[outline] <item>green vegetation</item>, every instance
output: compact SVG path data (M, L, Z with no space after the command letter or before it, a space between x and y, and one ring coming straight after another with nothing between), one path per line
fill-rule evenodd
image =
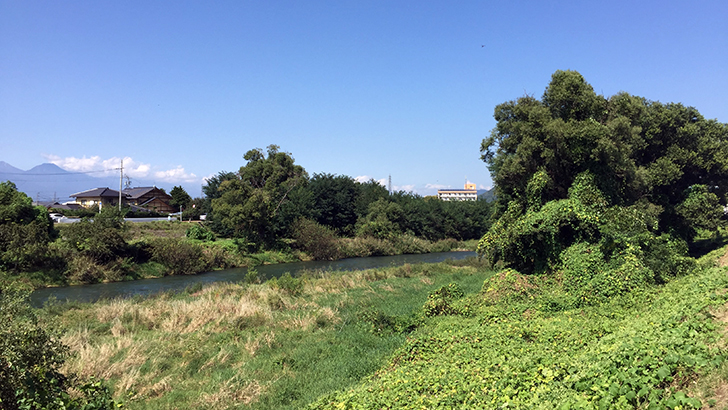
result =
M33 207L31 199L21 192L17 191L16 186L11 182L0 182L0 272L4 270L15 273L33 270L43 264L43 258L47 251L48 244L54 237L53 224L44 207Z
M429 295L455 281L464 292L477 292L487 274L461 262L457 264L415 265L356 272L309 272L299 277L287 275L263 284L218 284L192 287L181 293L169 293L142 299L102 301L94 304L50 304L40 313L44 321L57 323L67 329L62 340L74 353L64 369L84 377L92 375L106 379L129 409L197 407L215 409L238 407L258 409L281 408L298 409L330 392L355 386L361 379L377 371L426 317L421 313ZM381 328L378 318L413 322L405 328Z
M342 256L408 253L413 237L425 246L414 246L415 252L427 252L432 243L449 239L463 241L479 238L490 226L491 207L487 201L463 202L445 202L404 192L389 193L385 188L374 181L359 183L351 177L321 173L309 178L305 170L294 161L290 154L279 151L279 147L272 145L267 148L267 156L259 149L249 150L244 158L249 162L236 173L222 172L210 180L204 190L210 200L207 211L207 226L220 237L235 238L242 253L254 253L263 250L294 248L315 259L335 259ZM369 252L349 251L352 240L374 244L376 249Z
M702 117L696 109L678 104L665 105L622 93L608 99L597 95L580 74L572 71L556 71L541 100L528 96L499 105L495 110L497 125L491 136L483 141L481 150L496 184L496 221L493 228L481 239L478 250L493 264L501 262L523 273L546 273L565 269L570 280L593 283L586 292L607 297L649 283L660 282L691 269L686 250L701 229L716 230L724 224L723 208L728 190L728 126ZM585 250L593 251L600 256L582 257Z
M408 409L458 408L629 409L635 408L674 409L702 408L716 401L712 396L717 383L726 383L724 320L726 310L728 279L723 268L711 268L700 273L677 279L663 286L645 286L640 290L585 307L550 276L523 276L512 270L505 270L485 280L481 290L458 299L459 292L449 298L449 305L434 300L448 300L442 295L454 287L443 288L432 296L425 307L439 313L417 329L389 360L388 364L354 388L319 398L311 407L317 409L395 408Z
M584 306L578 295L568 291L562 278L549 275L522 275L511 269L494 273L476 259L449 263L414 265L355 272L310 272L297 277L288 275L260 284L230 284L198 285L181 292L127 300L102 301L94 304L50 304L39 313L43 323L56 323L67 329L62 340L73 352L63 370L84 377L106 378L116 397L131 409L199 407L204 408L445 408L698 408L721 399L713 393L728 382L724 330L728 301L728 279L725 268L713 267L717 258L727 252L725 248L702 259L693 273Z
M43 326L39 325L37 317L27 302L29 291L15 284L0 282L0 408L7 410L28 409L87 409L110 410L116 408L116 404L112 398L107 387L92 376L79 378L75 375L61 372L61 368L67 357L68 348L60 342L54 332Z

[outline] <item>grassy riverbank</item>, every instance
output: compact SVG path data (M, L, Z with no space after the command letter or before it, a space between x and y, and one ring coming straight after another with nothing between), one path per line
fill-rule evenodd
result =
M407 333L398 326L417 326L419 311L431 292L456 280L467 292L477 292L488 273L472 267L442 263L433 265L406 265L402 267L343 273L310 272L301 279L285 278L259 285L220 284L144 299L117 300L90 304L71 304L52 306L45 309L45 319L68 329L62 340L76 353L66 364L66 370L86 376L94 375L108 379L118 396L125 400L129 409L206 408L215 409L248 403L253 408L300 408L326 393L351 387L383 366L390 355L405 342Z
M66 370L106 378L130 409L221 408L503 408L698 408L703 405L721 408L728 402L721 392L728 386L724 329L728 298L728 279L725 268L712 266L725 249L702 261L700 270L661 286L639 289L601 304L576 304L557 278L525 277L509 271L494 273L480 266L477 260L351 272L309 272L301 278L286 277L259 285L221 284L143 299L49 306L44 310L43 319L68 329L63 338L75 354L66 364Z
M250 253L242 242L232 239L216 238L198 222L161 221L123 224L100 216L93 223L56 224L57 234L55 240L48 245L45 254L37 257L39 262L34 270L15 272L0 272L0 276L30 284L34 288L105 282L115 282L175 275L185 275L236 267L250 267L266 264L273 264L320 259L321 255L302 250L295 240L282 241L276 248ZM454 250L474 250L477 245L476 241L458 241L450 239L433 242L403 234L385 240L368 237L346 238L335 237L326 239L326 247L334 251L322 259L442 252ZM321 249L317 241L307 243L314 252ZM189 232L196 230L199 238Z

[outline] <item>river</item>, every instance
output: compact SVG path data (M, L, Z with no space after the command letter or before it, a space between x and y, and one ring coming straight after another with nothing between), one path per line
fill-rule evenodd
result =
M243 281L247 272L247 268L234 268L194 275L172 276L123 282L103 283L98 284L38 289L31 294L31 304L35 307L41 307L50 297L60 301L94 302L101 299L147 295L170 291L182 290L191 285L199 283L228 282L238 282ZM287 272L295 276L299 272L305 270L338 270L351 271L402 265L406 263L436 263L450 259L457 260L475 256L475 252L448 252L408 255L402 255L358 258L351 258L334 261L312 261L256 266L257 271L264 279L279 277Z

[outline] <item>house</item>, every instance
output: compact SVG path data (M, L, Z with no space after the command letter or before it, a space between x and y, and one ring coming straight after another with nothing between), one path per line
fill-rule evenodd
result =
M138 187L125 189L121 192L127 196L125 201L128 205L137 206L152 211L163 213L168 213L178 211L180 211L169 204L172 199L173 198L162 189L152 186L154 187Z
M476 201L478 196L476 186L476 184L470 183L466 183L463 189L438 189L438 199L445 201Z
M75 198L75 202L86 208L94 206L98 206L100 210L105 206L118 206L119 200L119 191L113 190L107 187L103 188L97 188L77 193L70 195L71 198ZM122 197L122 203L125 203L126 195L122 192L121 199Z

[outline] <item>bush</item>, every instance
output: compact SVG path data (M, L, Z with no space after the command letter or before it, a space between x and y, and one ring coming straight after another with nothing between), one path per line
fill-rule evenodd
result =
M277 288L282 290L289 295L293 296L297 296L301 294L303 289L303 280L299 278L292 277L290 273L286 271L281 277L277 278L269 279L268 284L273 288Z
M463 297L464 294L457 283L451 283L431 293L423 307L424 315L428 317L443 315L455 315L463 313L463 310L453 306L453 302Z
M149 243L153 261L160 263L165 266L167 270L166 274L173 275L194 274L204 272L210 269L201 246L197 244L188 243L183 240L172 238L157 238Z
M196 225L189 227L186 231L186 237L192 239L204 241L215 241L215 236L212 231L211 231L204 226L200 225Z
M481 292L486 303L491 304L495 304L502 300L522 300L534 292L536 287L527 276L521 274L517 271L511 268L500 271L484 281Z
M315 260L335 260L340 258L342 254L339 248L339 243L338 238L333 230L314 221L306 218L300 218L292 225L293 237L295 240L295 247L309 255Z
M29 291L12 284L0 283L0 409L113 409L117 407L108 390L101 381L93 380L84 383L79 381L72 375L65 375L60 372L60 368L65 361L68 350L59 340L58 336L40 326L28 302ZM76 391L73 397L69 394L72 389Z
M122 235L125 226L121 214L114 208L105 208L102 212L96 215L93 220L84 218L79 222L71 224L63 229L62 235L63 241L69 248L75 251L99 264L110 262L121 256L125 256L127 249L127 244Z

